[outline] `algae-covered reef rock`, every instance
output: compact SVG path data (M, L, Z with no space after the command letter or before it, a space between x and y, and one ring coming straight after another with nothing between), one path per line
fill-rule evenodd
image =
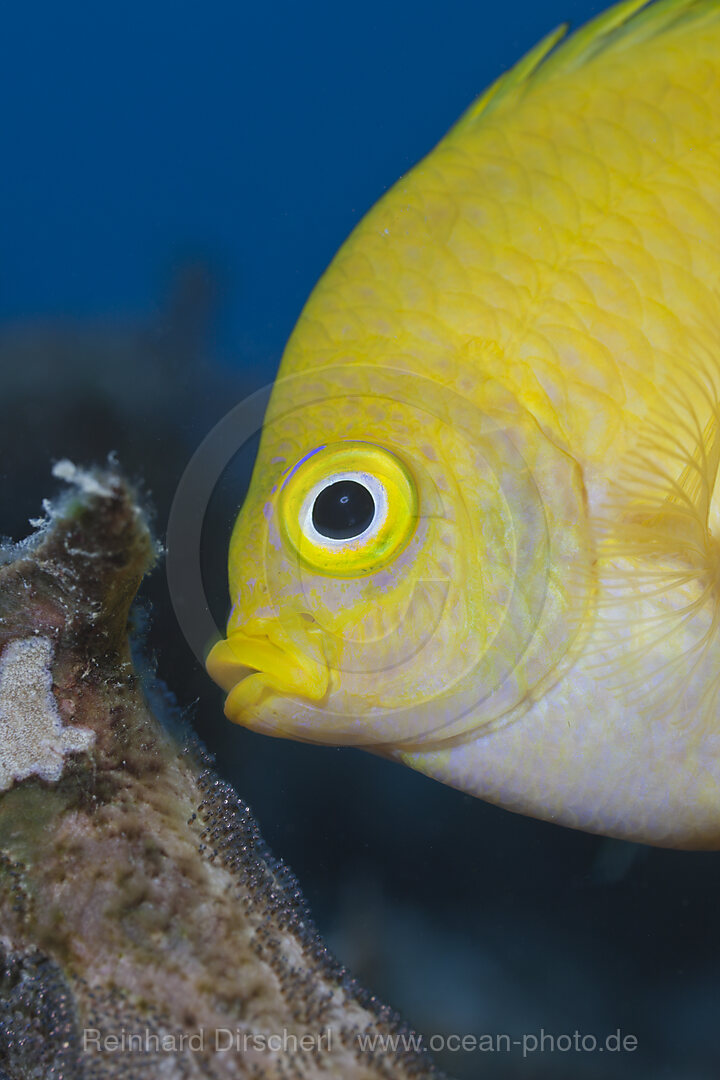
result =
M132 664L127 635L128 613L138 585L156 555L144 518L122 478L113 471L82 473L65 461L55 471L72 485L31 540L4 551L0 572L0 1077L4 1080L154 1080L182 1078L427 1078L437 1076L424 1053L402 1049L410 1034L391 1012L362 992L323 948L290 873L267 852L248 808L214 772L201 749L152 712ZM400 1038L400 1050L363 1043L378 1038Z

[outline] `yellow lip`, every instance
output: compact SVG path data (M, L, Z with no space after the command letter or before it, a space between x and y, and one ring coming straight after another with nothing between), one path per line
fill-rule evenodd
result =
M317 702L327 693L329 677L326 666L301 653L287 641L282 640L285 636L277 626L257 635L238 630L231 631L226 639L220 641L211 650L205 663L210 677L229 693L225 703L225 714L233 722L243 724L249 707L256 705L265 690L288 695L298 695Z

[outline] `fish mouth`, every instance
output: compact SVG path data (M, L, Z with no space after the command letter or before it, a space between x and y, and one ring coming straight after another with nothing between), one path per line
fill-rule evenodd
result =
M220 641L212 648L206 660L206 668L212 679L228 692L224 708L225 714L233 723L246 724L249 710L256 706L266 693L299 696L318 702L328 693L329 673L326 665L319 662L302 652L279 626L262 626L249 633L246 628L229 631L227 638Z

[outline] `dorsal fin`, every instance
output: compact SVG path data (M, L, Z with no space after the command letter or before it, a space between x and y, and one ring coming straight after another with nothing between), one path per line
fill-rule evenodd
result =
M587 63L602 53L623 51L647 39L692 21L720 18L720 0L623 0L566 37L569 24L563 24L547 35L516 64L493 83L468 109L453 128L454 132L489 114L498 107L550 78L569 72Z

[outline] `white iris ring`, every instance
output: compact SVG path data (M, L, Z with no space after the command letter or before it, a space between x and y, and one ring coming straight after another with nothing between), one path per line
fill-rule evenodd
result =
M300 526L304 536L314 544L327 550L352 550L363 547L382 527L388 517L388 499L386 489L376 477L367 472L355 470L338 472L318 482L309 490L302 503L300 514ZM361 485L369 491L373 499L375 510L371 521L361 534L349 538L330 538L318 532L313 523L313 510L317 497L327 488L341 481L351 481Z

